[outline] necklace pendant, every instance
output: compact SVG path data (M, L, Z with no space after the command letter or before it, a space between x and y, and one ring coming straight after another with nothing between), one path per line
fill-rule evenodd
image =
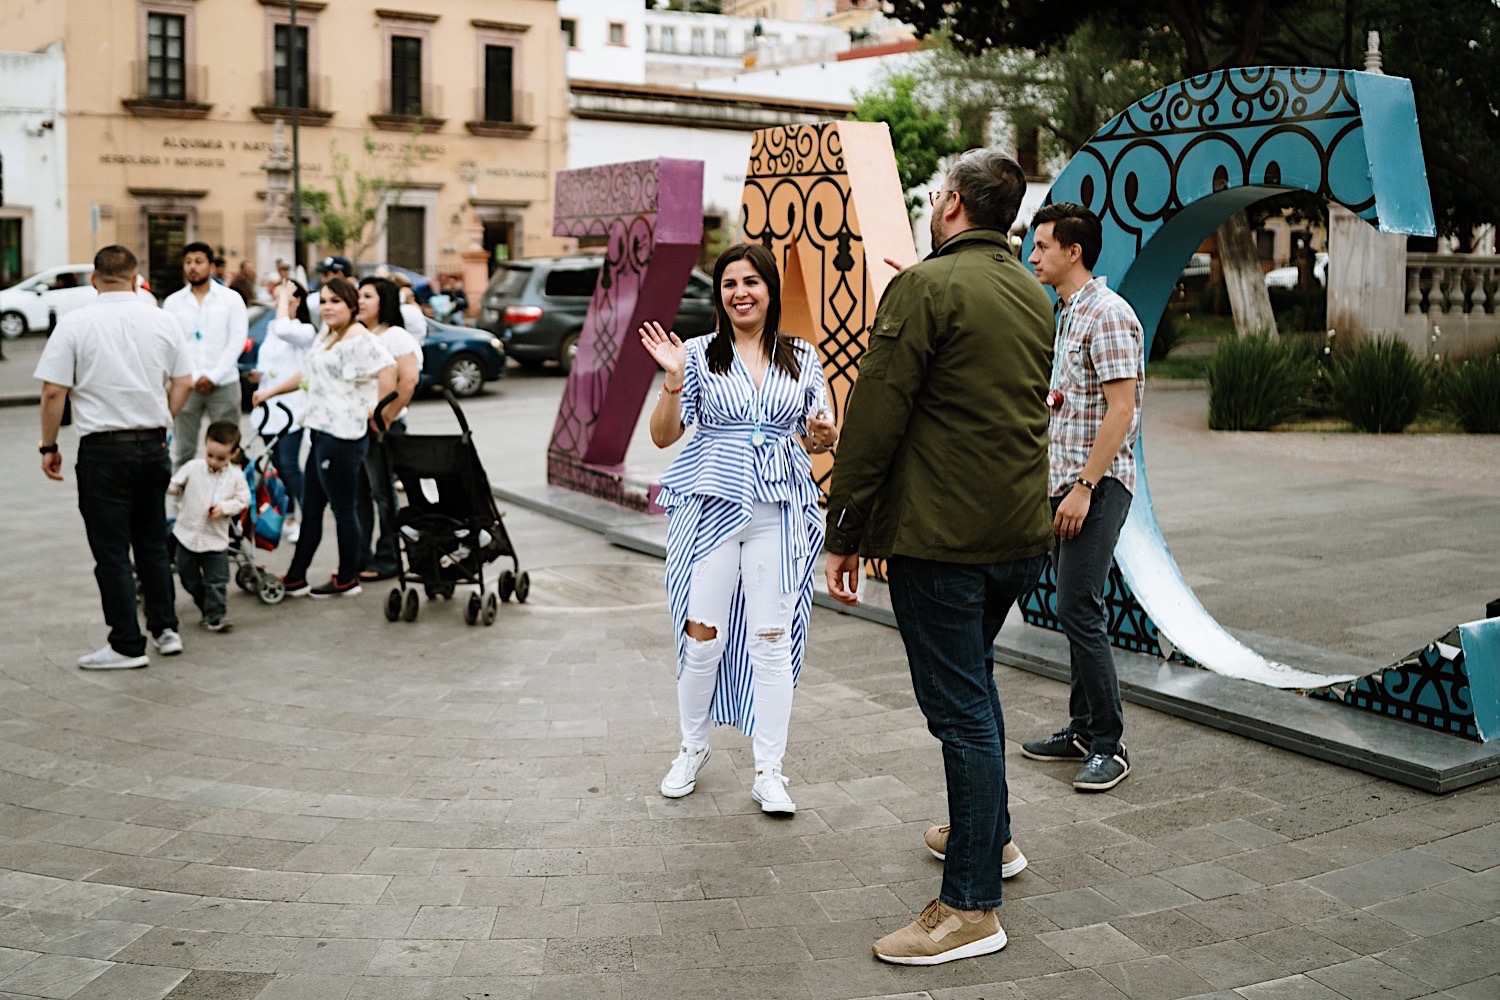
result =
M750 442L754 447L759 448L765 444L766 440L765 434L758 428L750 434Z

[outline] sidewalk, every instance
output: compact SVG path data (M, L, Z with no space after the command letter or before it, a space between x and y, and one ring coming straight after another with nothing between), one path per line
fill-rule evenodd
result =
M68 482L45 482L30 448L35 409L0 410L0 433L19 443L0 462L10 485L0 541L10 560L0 589L0 996L89 1000L458 1000L462 998L932 998L936 1000L1415 998L1488 999L1500 991L1500 782L1437 797L1133 706L1126 711L1135 774L1111 793L1084 798L1069 788L1070 769L1010 756L1013 824L1031 867L1006 885L1004 952L932 969L887 967L869 957L870 941L910 919L937 890L941 870L920 842L925 825L946 820L940 751L915 708L896 631L815 608L786 764L799 812L783 822L760 815L748 793L753 764L745 738L721 729L695 794L667 801L655 789L677 743L670 627L658 561L607 544L593 533L513 508L506 522L534 584L530 604L504 606L492 629L464 627L458 603L425 604L416 623L386 624L379 587L352 601L290 601L274 609L232 593L233 633L204 634L184 598L186 653L135 672L85 674L71 664L104 637L72 486L76 438L64 433ZM1194 392L1148 395L1152 483L1170 542L1203 598L1226 623L1380 659L1492 592L1500 490L1491 441L1219 436L1193 429ZM465 407L494 482L536 484L561 380L522 374ZM1010 667L998 675L1013 740L1052 730L1065 714L1066 686ZM415 430L451 428L442 403L415 405Z

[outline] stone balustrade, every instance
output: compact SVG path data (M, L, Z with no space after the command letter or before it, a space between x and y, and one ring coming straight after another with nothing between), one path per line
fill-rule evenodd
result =
M1455 358L1493 351L1500 346L1500 256L1423 253L1406 253L1406 292L1402 330L1409 342L1422 351L1443 354Z

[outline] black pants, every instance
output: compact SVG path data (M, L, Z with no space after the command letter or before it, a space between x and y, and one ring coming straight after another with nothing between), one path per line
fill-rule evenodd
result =
M388 450L384 441L372 437L364 461L359 490L359 514L362 532L360 570L370 569L385 575L393 575L401 571L396 519L400 506ZM406 434L406 423L403 417L389 425L387 434ZM376 541L374 532L378 526L379 535Z
M147 641L139 626L136 605L137 593L131 560L132 551L144 598L147 627L153 635L178 626L169 554L164 499L171 472L170 452L164 438L153 440L91 442L86 436L80 446L76 472L80 512L87 532L111 648L126 657L144 654Z
M304 581L312 559L321 541L325 510L332 508L338 551L338 569L334 578L342 583L357 579L361 528L357 508L358 485L369 440L368 434L356 440L342 439L324 432L312 431L310 453L305 472L302 525L287 579L294 582Z

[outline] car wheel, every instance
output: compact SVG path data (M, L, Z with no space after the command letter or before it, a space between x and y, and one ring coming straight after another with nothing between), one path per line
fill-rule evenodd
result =
M460 354L451 359L444 369L443 382L456 397L465 398L475 396L482 390L484 382L484 372L483 365L477 357L471 354Z
M580 333L576 332L564 338L559 346L558 363L562 372L566 374L571 371L576 359L580 337Z
M27 333L29 328L25 317L21 312L9 311L0 315L0 335L7 339L16 339Z

